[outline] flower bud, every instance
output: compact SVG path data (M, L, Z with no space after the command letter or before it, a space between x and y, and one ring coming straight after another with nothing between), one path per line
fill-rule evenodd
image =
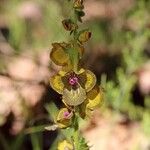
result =
M58 148L56 149L61 150L73 150L73 145L69 142L66 140L63 141L58 144Z
M74 4L74 8L77 9L82 10L84 8L83 4L83 0L75 0Z
M80 31L79 36L78 38L79 42L83 44L83 43L88 41L89 40L91 36L91 32L90 32L87 30L82 30L84 31Z
M64 27L67 31L72 31L78 28L77 24L76 24L71 21L71 19L66 19L62 21L62 23Z
M57 116L56 122L60 129L61 128L65 128L71 125L72 121L73 113L69 110L67 108L64 108L60 109L60 110Z

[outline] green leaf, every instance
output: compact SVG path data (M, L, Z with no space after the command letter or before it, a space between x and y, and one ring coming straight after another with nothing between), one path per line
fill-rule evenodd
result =
M27 134L35 133L44 131L46 126L48 126L48 124L44 125L42 125L30 127L24 130L24 133Z
M32 134L31 135L32 149L35 150L41 150L42 148L42 134L41 133L35 134L36 133Z
M89 150L89 147L85 139L86 138L81 137L79 140L79 149L82 150L80 149L85 150Z
M58 115L58 111L59 111L56 105L52 102L50 103L45 105L45 107L49 114L51 120L54 122L56 115L57 113Z

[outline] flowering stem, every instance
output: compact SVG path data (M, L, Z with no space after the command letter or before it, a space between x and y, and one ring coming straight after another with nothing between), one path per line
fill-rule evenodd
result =
M80 150L79 143L79 120L77 119L79 119L77 114L75 114L74 123L74 137L73 135L74 141L74 146L75 150Z
M73 66L75 72L77 72L78 68L79 56L79 55L76 48L76 46L77 48L76 43L74 43L73 54L74 58L73 56L73 64L74 68Z
M80 30L78 26L78 22L82 22L82 18L84 15L84 11L83 0L68 0L72 5L72 10L71 15L69 18L62 20L62 24L65 29L70 32L71 37L68 43L62 42L64 43L53 43L52 45L53 47L50 56L56 64L62 66L62 69L67 70L64 75L58 74L53 76L50 80L51 87L60 94L62 94L63 102L68 108L62 108L59 112L56 119L56 125L60 128L65 128L70 127L71 131L74 131L74 133L70 132L69 137L65 137L70 141L65 140L58 145L58 150L65 150L63 149L70 150L89 150L87 143L84 138L80 136L79 125L79 118L84 119L85 115L88 115L86 110L90 111L90 107L93 111L93 107L99 103L100 96L96 87L96 78L94 74L90 71L81 71L79 64L84 52L84 43L88 41L92 33L87 30L89 29ZM88 92L94 93L95 98L88 97ZM90 105L90 100L94 101ZM70 117L67 115L72 114ZM98 98L98 103L97 101ZM82 109L83 106L83 111Z
M78 32L76 28L73 32L73 38L74 52L73 51L74 55L74 62L73 60L74 71L77 72L79 59L79 54L77 50L77 38ZM77 15L74 9L73 5L72 3L73 12L71 18L74 23L78 26L78 20Z

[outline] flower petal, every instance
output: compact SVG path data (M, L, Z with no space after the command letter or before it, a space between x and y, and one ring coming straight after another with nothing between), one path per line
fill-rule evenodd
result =
M79 87L75 90L71 89L72 90L64 89L63 94L63 100L62 101L66 104L70 106L75 106L79 105L84 102L84 101L86 98L86 93L85 88L84 90L81 86Z
M81 59L83 55L85 50L83 46L79 44L78 45L77 49L79 53L79 58Z
M62 78L61 75L58 74L53 76L50 78L50 86L56 91L60 94L62 94L63 93L64 85L61 78Z
M83 68L79 68L77 74L81 74L86 71L85 70L84 68Z
M65 52L64 48L65 50L65 46L67 46L66 43L53 43L53 47L51 52L50 55L51 60L57 65L62 66L66 65L67 63L68 65L69 59L69 55Z
M83 0L75 0L74 4L74 8L77 9L83 9L84 8L83 4Z
M102 89L97 86L95 86L92 90L87 93L87 97L88 101L86 108L87 106L87 109L93 110L98 107L100 107L100 106L103 102L103 93Z
M66 74L66 73L71 71L72 69L73 71L73 66L70 60L69 61L67 65L66 63L66 65L62 67L62 72L65 72L62 74Z
M63 77L64 76L67 74L67 71L66 71L62 69L62 70L59 71L58 74Z
M86 29L84 30L79 32L79 36L78 39L81 44L83 44L83 43L88 41L89 40L91 36L91 32L90 32Z
M83 120L86 116L89 117L90 117L94 109L100 107L103 102L103 93L102 89L97 86L95 86L92 90L87 93L87 98L79 107L79 112L82 119L83 117Z
M96 77L94 73L93 73L89 70L85 70L83 73L79 74L80 81L82 88L84 85L84 87L86 91L87 92L88 92L95 86L96 82Z
M65 128L71 125L72 121L73 113L71 112L66 108L62 108L62 110L61 108L57 116L56 123L59 127L60 128Z
M86 107L88 102L87 98L80 106L79 104L79 111L80 117L84 119L86 116Z

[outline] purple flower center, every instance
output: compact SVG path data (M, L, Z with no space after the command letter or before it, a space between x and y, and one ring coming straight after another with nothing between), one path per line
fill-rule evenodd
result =
M73 86L77 84L78 82L78 78L75 76L71 77L69 79L69 84Z
M64 111L64 117L67 118L68 118L70 114L67 110L65 113Z

